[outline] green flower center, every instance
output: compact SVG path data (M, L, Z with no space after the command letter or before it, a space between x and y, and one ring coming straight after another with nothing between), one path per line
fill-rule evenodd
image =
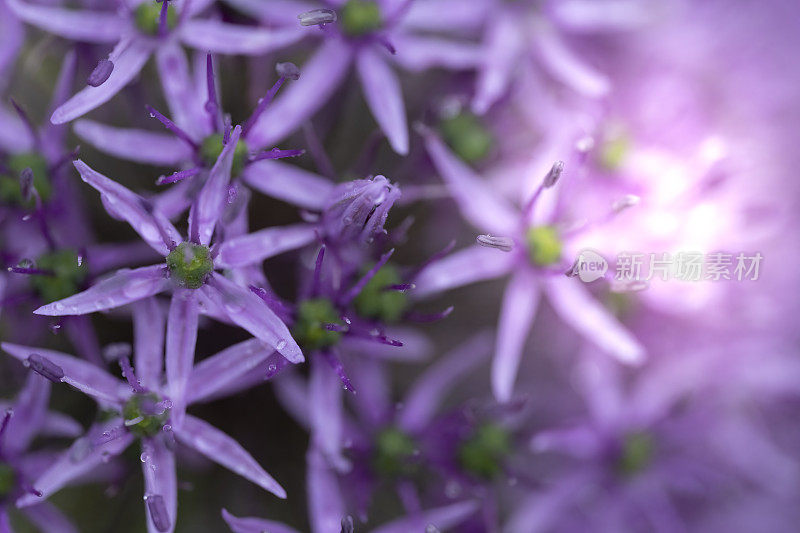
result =
M412 459L417 450L415 440L398 428L390 427L382 430L377 436L374 463L374 467L379 474L388 477L412 474L415 468Z
M441 122L440 127L444 140L462 160L471 163L477 162L485 158L493 146L494 142L492 135L477 116L469 112L463 112L452 117L446 118Z
M127 429L139 437L152 437L158 435L169 418L169 409L157 406L163 400L160 396L154 393L136 393L127 402L123 408L123 415Z
M652 436L646 433L636 432L626 436L623 443L622 450L616 465L618 472L625 476L632 476L644 470L652 461L654 450L654 442Z
M35 267L52 272L52 274L33 275L29 276L29 281L32 287L39 295L44 302L48 303L66 298L77 293L88 272L86 264L82 261L74 250L64 249L58 251L42 255L38 259Z
M501 427L493 424L486 424L479 427L475 433L461 445L458 456L462 467L468 472L478 477L492 479L502 472L502 462L509 454L511 450L511 439L508 431Z
M620 131L606 138L599 152L599 163L602 168L608 171L614 171L619 170L630 152L631 148L631 142L629 136Z
M15 488L16 484L16 475L14 470L6 463L0 462L0 499L4 498L10 495Z
M157 35L159 31L162 4L154 1L145 1L136 8L134 15L136 27L143 33L147 35ZM167 10L167 25L170 30L175 28L177 24L177 14L173 6L169 4Z
M526 236L526 241L529 259L534 265L541 266L549 266L555 264L561 259L562 249L562 242L556 229L552 226L535 226L528 230Z
M394 290L387 290L387 287L400 284L402 281L398 270L390 264L386 264L374 275L355 299L354 304L359 316L366 318L376 319L386 323L397 322L402 316L408 305L408 299L405 293Z
M352 37L362 36L377 30L381 27L382 23L381 15L379 7L376 2L369 0L348 0L342 8L340 13L341 17L341 22L344 33Z
M216 133L209 136L204 139L200 148L202 160L209 167L213 167L222 152L224 148L224 138L223 134ZM232 177L238 176L243 169L247 161L249 149L243 140L239 140L234 150L232 169Z
M0 175L0 200L25 207L33 207L35 200L33 199L27 202L23 201L19 178L24 169L31 168L33 172L33 184L43 202L50 198L52 190L48 174L48 164L43 157L35 153L24 153L10 156L6 164L12 175Z
M305 350L318 350L328 348L338 343L342 333L326 329L326 324L340 324L340 318L338 313L331 302L326 298L305 300L299 304L297 312L298 318L292 330L292 335L301 347Z
M167 257L166 262L169 269L171 278L177 281L180 286L191 289L198 289L203 285L207 277L213 270L213 261L208 247L188 242L183 242L170 252Z

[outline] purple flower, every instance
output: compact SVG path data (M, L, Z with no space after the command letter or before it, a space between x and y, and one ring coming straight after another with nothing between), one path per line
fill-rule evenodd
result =
M473 69L478 63L481 54L478 46L466 42L425 35L430 26L425 17L406 18L415 10L410 3L387 0L329 0L324 7L338 10L338 21L307 32L324 38L324 42L303 67L303 77L268 109L254 127L253 136L259 144L265 145L282 140L324 105L346 76L351 65L355 64L366 100L374 118L396 152L406 154L409 148L409 142L405 107L399 81L389 64L386 55L391 54L395 61L408 70L418 71L434 67L442 67L454 70ZM233 5L261 20L298 25L297 20L278 19L281 9L269 4L247 0L227 0ZM457 20L450 23L450 9L443 6L434 12L438 31L458 32L461 28ZM293 5L295 17L312 8L308 3L280 2L280 7L288 11Z
M121 306L173 288L173 304L184 306L187 313L197 315L201 303L243 328L274 348L294 363L303 361L302 352L284 324L257 296L214 270L233 267L220 258L220 243L210 247L215 228L220 220L227 204L230 175L241 127L236 126L189 213L189 240L184 240L176 228L145 199L98 173L79 160L75 164L83 180L99 191L107 211L114 217L127 221L146 243L166 258L163 263L130 270L123 269L102 280L84 292L40 307L35 313L49 316L80 315ZM278 239L275 243L275 250L292 248ZM295 240L293 246L303 245Z
M56 459L57 454L47 451L28 452L29 445L36 436L65 437L75 437L82 432L81 426L72 419L58 413L47 411L50 395L50 383L38 374L30 373L15 402L11 404L0 401L0 530L9 531L7 507L16 500L27 495L38 496L39 492L34 486L34 480ZM24 514L28 520L42 530L69 533L77 531L55 507L46 502L23 509Z
M141 442L148 530L161 532L174 531L177 515L177 483L175 467L176 440L282 498L286 496L285 491L235 440L207 423L186 413L187 405L206 400L224 390L263 362L283 358L256 339L239 343L194 366L194 357L197 329L197 314L186 292L173 298L167 319L154 298L141 299L134 305L135 371L126 357L118 359L126 382L121 381L99 368L64 353L8 343L1 344L2 349L52 381L66 383L93 398L102 407L116 414L111 421L96 424L85 437L78 440L32 483L38 492L22 496L16 504L24 508L50 496L80 476L94 469L109 457L119 455L136 439Z
M151 54L155 54L161 79L172 105L176 96L169 91L172 77L181 75L182 44L204 51L228 54L262 54L293 43L301 37L295 32L275 32L265 29L227 24L216 20L200 18L200 14L213 3L209 0L179 0L160 2L152 0L134 0L122 2L117 11L71 10L66 8L36 5L17 0L6 0L9 6L19 18L44 30L71 40L98 44L117 43L106 60L114 66L107 78L97 86L90 84L54 111L51 120L56 124L68 122L83 115L108 101L139 73Z

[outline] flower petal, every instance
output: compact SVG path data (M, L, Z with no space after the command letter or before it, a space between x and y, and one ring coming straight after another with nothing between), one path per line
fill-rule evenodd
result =
M268 228L225 241L219 250L219 254L215 261L215 265L221 268L233 268L259 264L264 260L282 253L300 248L315 241L317 233L316 226L307 224L297 224L291 226Z
M321 357L315 357L311 362L309 385L309 400L312 444L323 453L326 459L332 463L337 469L345 469L349 463L341 454L342 440L342 397L343 391L342 382L328 363Z
M8 423L3 444L3 450L13 456L27 449L29 444L39 431L45 421L50 395L50 381L34 372L29 372L24 387L20 392L14 404L14 412Z
M197 338L198 318L199 307L197 303L195 289L176 289L172 296L167 323L165 367L170 397L173 403L172 414L175 425L180 425L186 406L186 387L194 364L195 350Z
M169 253L171 247L182 241L181 235L163 215L151 208L148 202L122 185L93 170L81 160L77 160L73 164L80 174L83 181L95 188L100 193L106 208L112 216L121 218L128 222L135 231L155 250L165 256ZM167 239L173 242L165 242L162 231L166 234Z
M165 320L164 314L156 298L151 297L140 300L133 305L134 351L134 366L137 377L143 386L151 390L160 389L164 362Z
M31 506L24 509L23 513L29 521L42 531L46 531L49 533L78 533L78 530L62 512L54 506L48 502L44 502L37 505Z
M156 60L165 98L169 106L172 121L196 141L200 141L212 132L212 125L206 112L189 69L188 61L185 53L178 43L172 42L159 47L156 53ZM189 148L184 141L179 141L187 152Z
M307 477L306 482L308 503L310 510L309 514L311 519L312 531L316 532L341 531L341 520L346 514L346 509L342 497L342 491L338 483L336 475L320 452L311 446L307 454Z
M487 21L499 15L495 13L490 13L491 3L483 2L465 2L461 0L426 0L421 2L411 2L410 6L401 21L402 27L433 32L452 32L455 27L459 30L474 30L479 28Z
M28 129L19 117L14 113L8 111L2 106L0 106L0 149L9 153L18 153L30 151L33 147L33 139Z
M410 531L426 531L429 525L433 525L438 530L446 530L455 527L479 509L478 503L473 501L465 501L412 514L384 525L373 530L372 533L406 533Z
M459 206L462 216L479 230L502 236L512 235L516 232L520 217L516 209L502 197L498 196L490 185L473 171L470 167L449 150L438 136L430 130L423 130L427 150L437 170L448 187L451 194Z
M562 320L590 341L625 364L637 364L642 362L645 356L645 350L641 343L607 310L574 278L564 278L547 280L544 287L549 301Z
M89 86L80 91L54 111L51 117L52 124L63 124L83 115L107 102L132 80L139 73L149 57L152 50L150 44L135 39L128 43L120 43L111 56L115 56L114 69L108 79L101 85L97 87ZM126 47L119 51L118 47Z
M336 185L328 179L295 166L275 161L263 160L247 165L242 173L242 177L247 184L265 194L302 208L317 210L322 210Z
M36 314L50 316L79 315L115 308L131 303L156 294L165 290L170 286L166 273L166 268L163 264L159 264L135 269L122 269L101 280L87 290L67 298L40 307L33 312Z
M282 354L285 358L294 363L299 363L305 361L300 348L292 337L287 327L269 307L257 296L250 291L239 286L218 273L214 273L206 285L201 289L204 293L213 303L226 312L231 320Z
M251 517L241 518L235 516L229 513L226 509L222 509L222 516L226 523L233 533L262 533L266 531L273 533L298 533L298 531L283 524L275 521Z
M147 164L165 166L174 166L191 159L191 151L187 144L174 136L166 134L133 129L118 128L87 120L79 120L74 125L74 132L84 140L103 152L116 157L130 161Z
M510 401L520 361L538 304L540 290L534 273L529 268L522 268L513 275L505 290L499 321L495 353L492 366L492 387L494 394L498 401L505 402Z
M408 127L404 102L399 81L396 75L388 64L374 47L365 47L359 51L357 58L357 68L365 98L373 116L395 151L402 155L407 154L409 149Z
M61 381L70 385L100 402L113 405L119 405L130 393L130 389L125 384L97 366L64 353L45 349L8 343L1 343L0 347L9 354L21 361L25 362L31 354L37 354L60 367L64 374Z
M127 28L124 20L116 14L85 10L79 10L31 4L18 0L6 0L9 7L19 18L50 33L72 40L91 43L108 43L118 41Z
M181 27L181 40L188 45L199 50L220 54L241 55L261 55L284 48L302 39L306 34L299 26L279 29L269 29L222 23L214 20L191 20L183 23Z
M261 0L226 0L227 4L248 15L262 22L293 26L298 24L298 20L297 15L315 8L320 7L318 3L313 1L297 0L270 0L269 4Z
M187 414L182 425L174 429L176 438L182 443L194 449L205 456L281 498L286 498L286 492L234 439L205 422Z
M280 141L294 131L320 108L324 105L346 75L353 56L352 46L340 39L332 38L326 40L317 51L301 68L301 76L299 80L292 82L288 89L267 108L253 127L248 133L247 141L252 150L257 150Z
M146 440L143 444L142 463L145 485L145 508L147 516L148 532L153 533L162 533L174 531L177 517L177 479L174 453L167 448L163 439L158 437ZM148 500L154 496L160 496L165 505L169 525L168 529L159 528L155 527Z
M24 39L24 31L21 23L16 16L12 15L5 1L0 2L0 76L6 79L5 75L8 68L10 68L17 59L17 55ZM0 89L5 89L6 81L0 81Z
M398 52L393 58L407 70L418 71L439 67L454 70L463 70L474 69L481 63L483 56L483 49L474 43L436 37L426 37L407 34L392 36L392 42Z
M520 34L518 22L510 13L502 12L490 18L485 31L485 53L483 65L479 70L476 85L476 92L472 106L473 110L479 114L483 114L507 91L512 75L516 72L524 44L523 36Z
M515 261L512 254L476 245L456 252L427 266L413 281L416 287L412 294L416 297L422 298L437 294L448 290L477 282L500 277L510 272L514 266Z

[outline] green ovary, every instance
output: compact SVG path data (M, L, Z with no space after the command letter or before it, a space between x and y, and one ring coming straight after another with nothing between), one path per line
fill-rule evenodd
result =
M44 302L48 303L66 298L77 293L88 272L86 265L74 250L65 249L43 255L38 258L36 268L49 271L53 274L38 274L29 276L29 281L32 287L39 295Z
M0 462L0 500L10 495L16 486L16 476L15 472L8 464Z
M407 308L408 302L407 296L402 292L394 290L387 290L387 287L400 284L402 281L396 268L388 264L383 266L367 284L354 301L355 309L361 317L380 320L386 323L397 322L402 316Z
M166 262L170 272L170 277L178 283L181 287L192 289L198 289L203 285L207 277L213 270L213 261L208 247L187 242L183 242L170 252L167 258Z
M374 461L374 466L377 472L383 476L392 477L404 474L411 474L414 469L414 465L411 461L416 452L416 444L412 438L398 428L391 427L383 430L376 437L376 447Z
M617 463L617 470L622 474L626 476L632 476L642 471L651 463L654 451L654 443L652 437L646 433L637 432L627 435L623 443L622 450Z
M224 148L224 138L223 134L212 134L204 139L200 149L203 162L209 167L213 167L222 152ZM246 144L243 140L239 140L234 150L232 169L232 178L240 175L248 159L248 148Z
M458 455L461 466L468 472L478 477L489 479L495 477L502 472L502 463L511 451L511 439L509 433L502 427L491 424L487 424L478 428L471 438L464 442L461 447Z
M34 153L22 153L10 157L6 163L11 175L0 175L0 200L7 203L11 203L25 207L33 207L35 201L33 198L27 202L23 201L20 185L19 177L24 169L29 168L33 171L33 184L42 201L46 201L51 197L52 189L50 182L47 161L41 156Z
M630 139L623 134L619 134L605 141L599 153L599 162L602 168L609 171L615 171L620 169L630 151Z
M297 314L297 321L292 330L292 336L304 350L321 350L337 344L341 337L341 332L326 330L326 324L340 324L340 317L330 300L320 298L303 301L299 304Z
M169 418L169 410L165 409L161 414L146 414L154 409L156 405L162 400L156 393L139 393L133 395L127 402L123 408L123 416L128 430L140 437L153 437L159 433Z
M369 0L350 0L341 8L341 22L344 33L353 37L362 36L377 30L381 27L382 23L380 9L376 2Z
M535 266L549 266L555 264L561 259L562 249L562 242L556 229L551 226L538 226L530 228L527 232L526 239L529 259Z
M151 0L146 0L137 7L134 13L136 27L143 33L147 35L157 35L159 31L162 4ZM173 29L177 24L177 15L174 7L170 4L167 9L167 25L169 29Z
M493 136L483 125L478 117L468 112L464 112L443 120L440 126L443 138L447 143L460 158L470 163L478 162L486 157L494 144Z

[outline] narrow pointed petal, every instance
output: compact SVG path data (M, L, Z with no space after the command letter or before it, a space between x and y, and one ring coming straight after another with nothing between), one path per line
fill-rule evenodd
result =
M122 269L101 280L87 290L67 298L40 307L33 312L36 314L49 316L82 315L119 307L159 293L167 289L170 285L163 263L136 269Z
M432 32L451 32L455 29L462 30L474 30L479 28L488 20L497 16L496 14L490 14L491 4L483 2L465 2L461 0L427 0L423 2L411 2L410 7L402 19L401 24L404 28L412 28Z
M331 367L323 358L314 358L311 362L309 385L309 401L312 438L313 445L323 453L326 459L338 468L344 468L348 464L341 453L343 424L342 401L343 389L342 382Z
M308 504L310 509L311 527L312 531L316 533L341 531L341 520L347 513L335 472L331 469L326 460L318 450L312 447L307 454L307 475L306 480Z
M157 300L151 297L136 302L133 306L134 350L134 366L137 377L143 386L152 390L160 389L164 362L165 320L164 314Z
M286 497L286 492L256 461L253 457L242 448L234 439L200 419L187 415L182 425L174 429L176 437L180 442L192 448L212 460L258 485L282 499Z
M577 279L566 278L549 279L544 287L549 301L562 320L591 342L620 361L627 364L639 364L645 359L645 350L641 343L607 310L599 303Z
M219 220L226 205L228 188L231 176L231 172L235 150L241 134L241 126L237 126L233 130L229 139L218 158L192 209L190 220L192 224L190 235L199 237L199 243L207 246L210 242L216 225Z
M262 160L246 166L242 174L242 179L250 186L267 195L287 202L298 207L315 210L322 210L334 189L335 185L328 179L295 166L275 161Z
M282 408L302 427L310 431L311 423L309 419L310 409L308 388L305 380L301 378L293 373L288 373L283 375L273 383L276 397Z
M187 388L187 403L201 402L234 383L243 376L251 372L275 353L273 349L264 345L259 339L251 339L232 346L200 362L192 369Z
M70 355L55 351L3 342L0 347L6 352L21 361L26 361L31 354L37 354L59 367L63 371L64 375L61 381L68 384L101 402L112 404L119 404L131 393L125 384L98 367L85 361L76 358Z
M52 124L62 124L73 120L83 115L107 102L131 81L139 73L149 57L152 50L150 44L134 39L129 44L121 43L126 47L116 55L116 50L111 54L116 56L114 62L114 69L109 78L101 85L97 87L88 86L80 91L54 111L51 117Z
M118 128L87 120L79 120L74 125L74 131L81 138L103 152L116 157L130 161L146 164L164 166L177 166L183 162L191 160L192 155L191 150L184 142L172 135L141 130Z
M429 526L433 526L436 530L443 531L456 527L479 509L478 503L474 501L464 501L428 510L399 519L374 529L371 533L406 533L410 531L427 531Z
M8 423L2 445L4 451L14 455L27 449L29 444L39 431L45 420L50 394L50 381L34 372L29 372L26 381L25 385L19 394L13 406L14 413Z
M269 307L257 296L250 291L237 285L218 273L214 273L206 285L201 289L208 298L228 315L231 320L276 350L293 363L299 363L305 361L300 348L292 337L287 327Z
M263 2L263 0L226 0L226 3L257 20L266 23L275 23L282 26L287 25L295 26L298 22L298 15L315 8L319 7L317 2L305 0L272 0L268 3Z
M31 4L20 0L6 0L9 7L19 18L50 33L55 34L70 40L93 43L107 43L119 41L121 34L127 30L125 21L116 14L85 10L79 10Z
M39 432L40 435L54 437L65 437L74 438L83 433L84 429L82 425L73 419L65 415L55 412L46 412L42 425Z
M472 337L438 360L423 373L412 385L403 402L403 407L399 416L398 425L406 431L412 433L422 430L430 421L435 413L440 409L442 401L464 376L488 359L492 345L492 336L487 332L482 332Z
M54 506L48 502L44 502L37 505L25 508L22 512L28 520L42 531L50 533L78 533L78 530L62 512Z
M170 533L174 530L177 517L177 479L174 453L168 449L162 438L157 437L149 439L143 443L142 463L145 485L145 508L149 533ZM154 496L160 496L165 504L168 526L167 528L159 528L155 525L148 500ZM157 517L157 520L164 520L164 517Z
M215 265L221 268L233 268L260 264L263 260L307 245L315 241L317 234L317 227L305 223L283 227L268 228L225 241L219 250Z
M513 275L505 290L499 321L495 354L492 364L492 387L495 397L502 402L506 402L511 399L519 365L538 304L540 289L534 273L529 268L522 268Z
M80 174L82 180L96 189L101 195L107 209L113 210L110 215L124 219L154 250L165 256L169 253L171 247L182 241L181 235L163 215L152 209L145 200L125 187L92 169L81 160L77 160L73 164ZM162 228L170 242L166 242L159 228Z
M502 197L498 196L492 186L479 176L465 163L454 154L450 150L436 134L426 129L423 133L427 150L437 170L447 185L450 192L459 207L463 217L469 221L476 229L497 235L511 235L516 233L520 217L516 209Z
M228 24L212 20L192 20L184 23L181 28L181 40L188 45L196 49L213 53L235 55L260 55L281 49L293 44L307 35L298 27L267 29L240 25Z
M324 105L346 75L353 57L352 47L346 42L340 39L327 39L318 50L301 68L301 78L290 85L286 91L268 107L248 134L248 145L254 150L278 143L291 133L312 116Z
M18 153L30 151L33 147L34 141L31 133L16 113L10 112L0 105L0 149L10 153Z
M519 60L523 50L524 40L519 31L518 21L509 13L501 13L490 18L484 35L485 47L483 63L478 72L475 95L472 106L474 111L479 114L484 114L508 89L513 75L517 70Z
M102 426L97 426L86 436L75 441L69 449L62 453L59 457L33 484L34 488L42 493L41 497L31 494L27 494L21 497L16 503L18 507L25 507L40 503L64 487L107 462L110 457L115 457L121 453L133 442L134 438L133 434L125 433L117 438L101 444L93 445L94 435L98 436L102 433L108 431L120 424L120 420L114 420Z
M357 55L357 69L366 101L374 118L387 137L394 150L401 155L407 155L409 148L408 128L405 107L398 78L389 65L380 54L381 52L373 47L364 47Z
M569 49L563 40L554 29L542 26L539 31L532 32L536 43L535 49L551 75L577 92L585 96L595 98L601 97L607 94L611 87L611 82L606 76L587 64Z
M196 291L191 289L176 289L172 296L167 325L165 366L170 398L173 403L172 416L176 425L180 425L186 406L186 388L194 362L198 323L198 306L196 298Z
M222 509L222 516L226 523L233 533L262 533L266 531L272 533L299 533L298 531L281 523L270 520L249 517L245 518L239 518L229 513L226 509Z
M497 278L508 274L514 267L514 257L510 254L480 246L473 246L454 253L427 266L413 281L416 287L412 294L418 298L428 297L455 288L486 280Z
M483 49L478 45L464 41L460 41L435 37L424 37L411 34L392 36L392 43L397 47L397 53L394 57L395 61L409 71L421 71L438 67L450 70L472 70L481 64L484 54Z
M5 2L0 2L0 77L5 78L6 70L11 67L16 60L21 46L24 40L24 30L20 21L17 17L12 15ZM0 89L5 89L6 81L0 81Z
M156 53L156 61L165 97L168 104L172 121L198 143L212 132L211 124L195 85L194 80L189 70L189 64L185 53L178 43L174 42L159 47ZM185 150L189 149L185 142L180 141Z

